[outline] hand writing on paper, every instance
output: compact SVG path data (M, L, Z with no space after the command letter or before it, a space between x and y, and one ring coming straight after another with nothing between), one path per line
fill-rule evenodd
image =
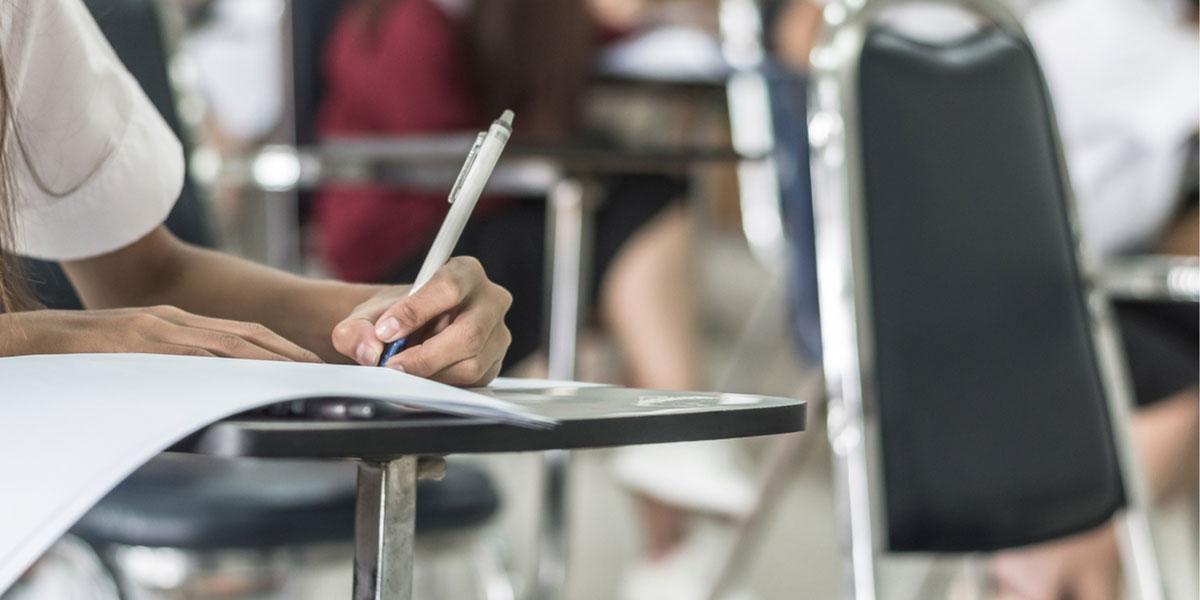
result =
M456 257L448 261L425 286L410 296L406 286L389 287L358 307L334 329L332 340L337 351L363 365L376 366L385 344L403 337L408 339L407 348L388 361L386 366L449 384L469 387L486 385L498 374L512 337L503 319L512 301L511 295L503 288L490 281L477 260L469 257Z

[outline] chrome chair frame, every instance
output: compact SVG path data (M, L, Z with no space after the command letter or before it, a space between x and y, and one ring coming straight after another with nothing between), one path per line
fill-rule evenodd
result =
M758 0L721 0L719 7L719 25L722 53L731 70L726 83L726 94L732 143L735 150L744 157L766 157L743 160L737 165L737 173L743 234L754 257L766 268L773 271L781 269L786 251L779 187L778 165L773 154L776 142L772 120L768 82L762 70L766 54L763 43L762 15Z
M824 7L825 34L822 42L813 52L809 107L819 292L828 405L828 433L835 460L835 481L846 560L845 585L846 597L872 600L880 595L876 564L886 547L878 399L874 384L873 343L865 226L861 132L858 114L858 68L866 33L883 9L906 4L911 0L838 0ZM1054 121L1050 122L1064 188L1082 289L1086 295L1088 312L1127 499L1126 507L1116 515L1127 582L1142 600L1162 599L1163 590L1149 524L1150 500L1131 446L1130 421L1132 394L1121 345L1115 329L1109 298L1095 284L1095 268L1080 251L1078 220ZM1019 23L1007 7L995 0L938 0L970 12L1022 40L1027 40Z

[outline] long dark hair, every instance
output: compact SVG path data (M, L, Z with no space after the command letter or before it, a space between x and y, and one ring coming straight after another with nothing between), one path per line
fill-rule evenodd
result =
M463 25L463 41L468 49L482 124L488 122L509 107L518 113L519 132L534 137L559 137L573 133L579 123L582 92L591 72L597 38L595 26L583 0L473 0ZM388 10L404 0L361 0L363 15L372 25L380 23Z
M13 247L15 239L15 206L16 200L12 180L11 155L8 149L10 135L15 135L15 126L4 61L0 59L0 313L21 310L36 305L28 289L21 261L6 249Z

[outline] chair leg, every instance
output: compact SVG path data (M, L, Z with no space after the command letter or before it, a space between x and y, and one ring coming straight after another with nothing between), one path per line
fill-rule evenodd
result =
M738 523L734 538L727 551L722 565L707 594L708 600L720 600L743 575L748 565L748 553L761 539L762 528L767 518L773 515L787 483L797 469L796 465L812 453L804 434L794 434L776 441L771 450L756 502L751 512Z
M841 533L841 549L844 565L844 596L850 600L877 600L876 562L867 459L860 429L847 428L845 410L841 402L834 402L831 397L828 420L830 440L834 455L836 497L838 502Z
M1102 293L1095 292L1088 298L1093 317L1093 335L1097 349L1097 355L1107 390L1106 397L1117 457L1124 485L1127 508L1114 522L1122 555L1122 562L1128 586L1140 600L1161 600L1166 596L1150 524L1152 499L1136 453L1131 425L1133 417L1133 391L1121 339L1116 332L1111 303Z
M1128 588L1138 600L1165 600L1164 583L1152 535L1148 511L1138 506L1131 506L1114 521L1125 576Z

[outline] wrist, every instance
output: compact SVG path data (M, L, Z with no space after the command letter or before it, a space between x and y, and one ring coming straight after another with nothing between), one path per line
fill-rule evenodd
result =
M50 329L49 325L57 320L65 311L43 310L27 311L0 314L0 357L50 353L54 352L52 345L59 341Z

